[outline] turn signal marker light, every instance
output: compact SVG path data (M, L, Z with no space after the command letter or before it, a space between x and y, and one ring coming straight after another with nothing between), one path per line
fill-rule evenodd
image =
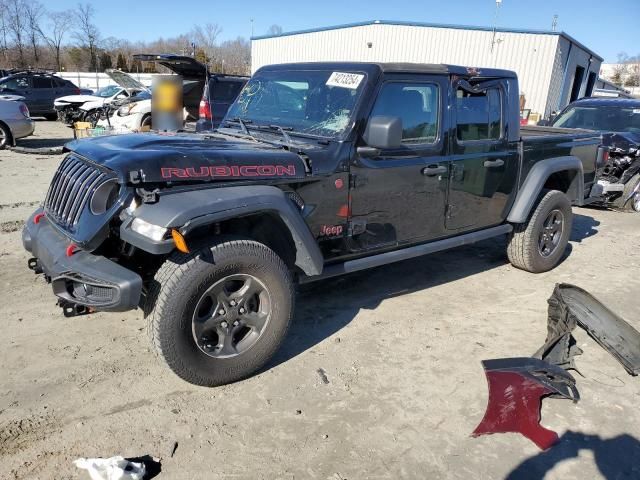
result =
M185 239L183 235L177 230L172 228L171 233L172 237L175 245L178 250L184 253L188 253L190 252Z

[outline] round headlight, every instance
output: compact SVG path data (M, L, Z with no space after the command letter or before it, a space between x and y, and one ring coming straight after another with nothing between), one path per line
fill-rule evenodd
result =
M90 210L95 215L100 215L104 213L113 206L117 199L119 190L119 186L116 179L110 179L101 184L94 192L90 201Z

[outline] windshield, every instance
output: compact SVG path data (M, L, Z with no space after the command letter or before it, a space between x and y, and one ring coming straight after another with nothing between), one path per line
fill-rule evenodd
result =
M365 74L354 73L310 70L308 71L267 71L259 73L251 78L227 113L226 119L231 120L239 118L252 126L277 125L295 133L308 134L331 138L339 138L350 126L357 102L365 83Z
M118 86L112 85L104 87L103 87L97 90L94 95L103 98L107 98L112 96L119 92L122 89Z
M553 123L553 127L579 128L603 131L640 133L640 107L636 108L628 107L623 108L614 106L575 106L567 110L555 119Z

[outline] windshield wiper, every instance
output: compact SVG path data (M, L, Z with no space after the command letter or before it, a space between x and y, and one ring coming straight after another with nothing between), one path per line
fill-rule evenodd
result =
M240 127L241 130L243 134L251 138L252 139L257 141L255 137L250 133L246 125L252 123L252 120L247 119L243 119L239 117L235 117L225 121L226 124L230 124L237 123Z
M294 146L290 136L288 135L287 131L293 131L293 127L283 127L279 125L273 124L263 126L271 130L275 130L279 132L282 136L287 147L290 149Z

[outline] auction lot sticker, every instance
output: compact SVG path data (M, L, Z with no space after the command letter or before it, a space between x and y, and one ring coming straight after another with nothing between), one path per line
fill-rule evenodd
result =
M326 86L332 86L353 89L357 89L364 77L363 74L348 73L340 72L333 72L329 78L326 82Z

